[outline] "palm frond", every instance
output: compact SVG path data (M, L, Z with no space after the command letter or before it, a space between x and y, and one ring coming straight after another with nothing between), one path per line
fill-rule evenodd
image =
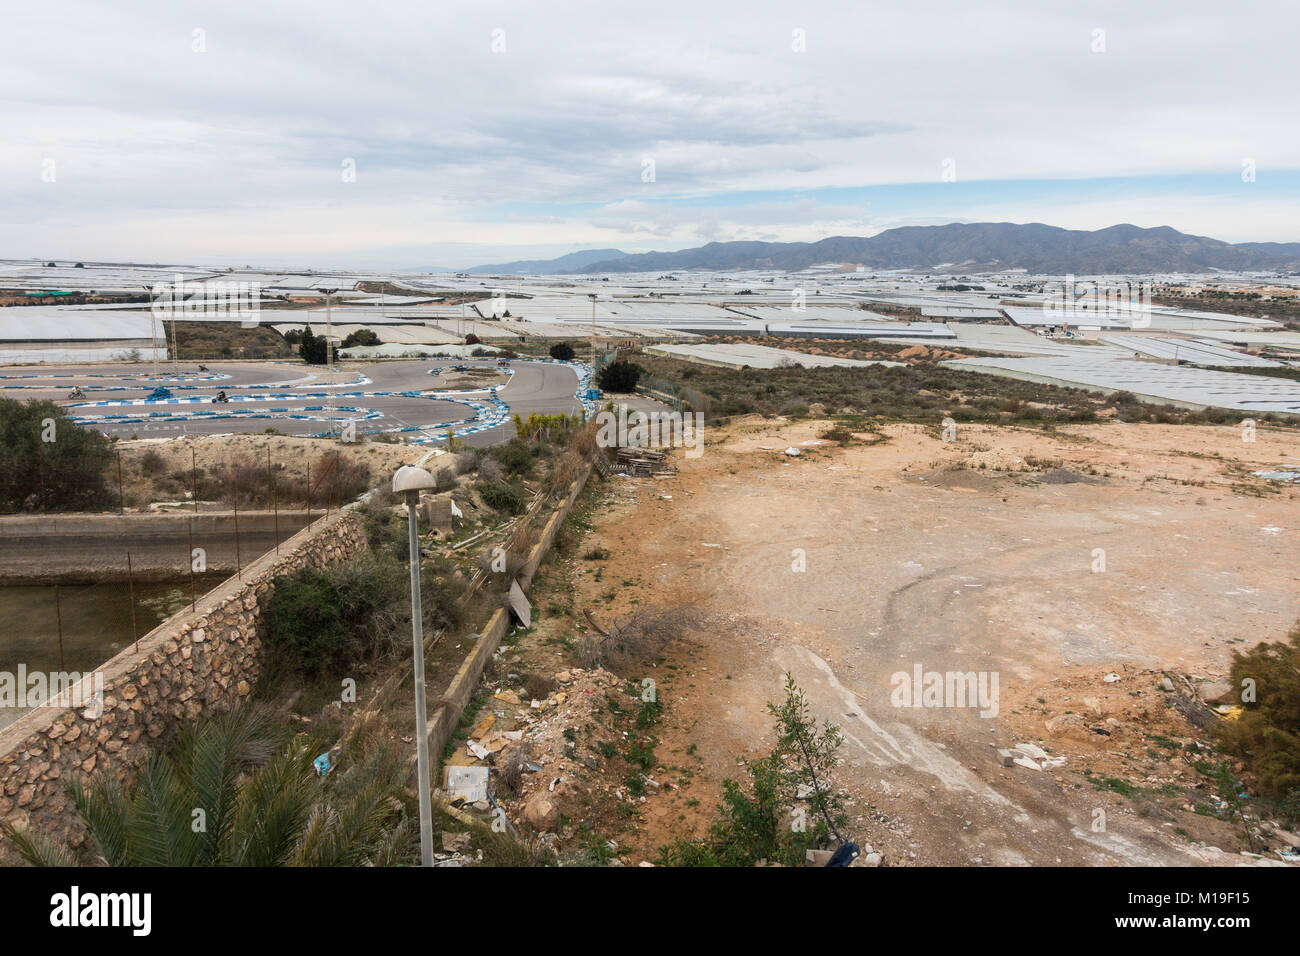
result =
M182 783L170 762L165 758L154 754L143 766L136 778L128 813L127 844L131 865L150 866L192 866L200 863L198 835L193 828L195 806L192 795Z
M68 783L69 792L79 813L89 832L100 858L109 866L129 866L128 835L128 820L129 800L122 785L104 773L91 779L89 787L80 776L73 776Z
M22 859L30 865L36 867L69 867L78 865L76 859L63 847L58 845L43 834L19 829L11 824L0 824L0 833L11 842Z

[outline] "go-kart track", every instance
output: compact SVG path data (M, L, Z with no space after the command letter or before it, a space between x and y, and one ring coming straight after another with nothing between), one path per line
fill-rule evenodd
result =
M433 360L343 364L332 369L289 362L212 362L202 372L194 362L182 363L178 375L168 362L155 375L149 364L28 367L0 373L0 395L13 398L57 401L75 423L121 438L263 432L270 427L294 436L336 435L352 421L358 436L388 433L414 443L444 442L448 431L474 445L494 444L511 436L513 414L591 412L595 404L584 398L591 376L587 365L549 360L513 359L500 368L495 360ZM454 366L467 370L487 369L509 377L506 383L449 387L446 381ZM227 401L213 401L223 392Z

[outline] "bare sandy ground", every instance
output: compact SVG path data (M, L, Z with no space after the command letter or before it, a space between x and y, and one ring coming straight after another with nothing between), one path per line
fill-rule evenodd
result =
M1295 432L1262 430L1247 444L1237 428L1108 424L1065 428L1058 431L962 426L953 443L920 426L887 426L882 443L844 447L817 440L826 423L751 420L713 433L702 458L675 457L681 475L667 480L614 478L612 503L584 545L610 548L609 576L628 583L601 613L612 615L652 603L696 602L712 626L680 659L661 752L698 755L691 787L658 796L647 809L641 852L705 826L722 776L736 775L735 758L771 746L765 703L779 699L784 672L793 673L818 714L842 726L846 738L839 783L850 795L855 839L884 850L890 864L1160 865L1221 861L1198 840L1236 850L1225 824L1181 811L1182 799L1167 797L1153 814L1136 801L1091 787L1080 771L1148 773L1151 790L1189 782L1174 760L1146 768L1147 734L1174 732L1155 687L1162 670L1205 677L1226 676L1232 649L1284 638L1300 613L1300 488L1267 485L1249 472L1300 462ZM974 707L900 708L891 703L892 675L922 670L997 673L1000 692L997 717L982 717ZM995 749L1033 741L1067 763L1045 771L999 766ZM1078 712L1110 730L1053 736L1044 726L1053 715ZM610 585L578 577L578 601L589 602ZM781 454L790 445L804 451L797 459Z

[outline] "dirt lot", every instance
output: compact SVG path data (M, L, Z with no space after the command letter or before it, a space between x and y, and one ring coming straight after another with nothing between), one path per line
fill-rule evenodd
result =
M846 739L838 784L850 795L851 837L883 851L888 865L971 864L1159 865L1222 861L1242 848L1240 829L1203 812L1212 789L1182 747L1203 736L1172 708L1162 674L1222 679L1234 649L1283 638L1300 615L1300 489L1262 482L1250 471L1300 462L1294 432L1261 429L1251 444L1233 427L1101 424L1056 429L960 426L952 443L924 426L893 425L844 447L818 438L828 423L749 419L712 432L702 458L674 457L681 473L672 479L613 478L602 484L586 537L548 572L534 599L539 619L513 659L540 672L573 665L572 646L589 630L578 611L589 607L601 623L652 605L694 603L708 623L653 670L667 703L652 776L674 782L639 799L618 838L629 862L653 857L660 843L703 830L737 755L762 753L772 742L764 703L779 699L783 673L792 672L821 716L842 726ZM978 671L999 677L997 715L982 717L975 707L894 707L895 673ZM1031 743L1065 763L1040 769L1000 765L996 749ZM608 548L608 559L582 560L592 548Z
M265 469L268 454L284 499L290 499L306 481L308 463L315 463L326 452L339 452L345 461L365 466L374 484L404 464L413 464L430 451L428 447L377 442L343 444L335 440L277 435L226 435L127 440L119 442L113 447L121 453L123 494L128 507L146 511L154 502L186 499L191 465L196 465L201 474L215 472L217 468L241 462ZM113 501L117 502L117 457L111 459L106 477ZM320 477L319 472L312 480L315 485Z

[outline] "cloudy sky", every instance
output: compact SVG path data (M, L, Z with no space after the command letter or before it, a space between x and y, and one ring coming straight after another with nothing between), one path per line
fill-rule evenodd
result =
M1234 240L1300 241L1300 132L1294 99L1300 14L1298 2L926 2L515 2L220 2L46 0L7 8L0 71L0 256L329 267L429 269L562 254L579 248L672 249L731 239L814 240L830 235L870 235L896 225L995 220L1096 228L1124 221Z

